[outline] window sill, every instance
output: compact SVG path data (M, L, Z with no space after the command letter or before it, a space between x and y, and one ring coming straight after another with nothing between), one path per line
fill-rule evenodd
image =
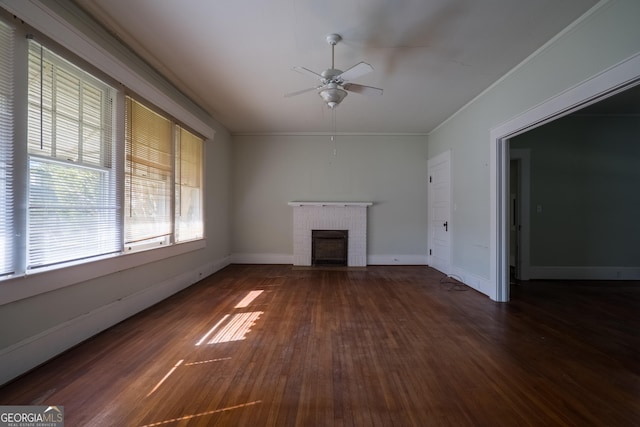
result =
M80 283L99 277L125 270L204 248L206 244L205 238L156 249L119 255L81 264L38 272L11 278L0 281L0 305L2 305Z

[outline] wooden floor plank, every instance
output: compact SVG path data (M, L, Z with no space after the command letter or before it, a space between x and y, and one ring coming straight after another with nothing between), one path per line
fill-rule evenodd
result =
M499 304L468 288L454 285L435 270L422 266L370 266L360 269L339 268L303 269L288 266L232 265L186 290L96 336L0 389L0 405L30 404L64 405L67 426L182 426L239 425L262 426L564 426L587 425L638 426L640 418L640 285L636 282L529 282L512 285L512 302Z

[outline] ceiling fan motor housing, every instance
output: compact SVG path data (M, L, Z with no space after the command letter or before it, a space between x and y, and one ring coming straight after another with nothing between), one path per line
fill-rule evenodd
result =
M337 69L331 68L322 72L321 75L323 78L323 84L334 83L342 83L341 79L335 79L335 77L340 76L343 72L344 71Z

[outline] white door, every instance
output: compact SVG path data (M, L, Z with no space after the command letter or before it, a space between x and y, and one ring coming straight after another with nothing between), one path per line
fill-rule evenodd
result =
M450 150L439 155L428 161L428 206L429 240L428 264L432 267L446 274L450 274L451 266L451 187L450 164Z

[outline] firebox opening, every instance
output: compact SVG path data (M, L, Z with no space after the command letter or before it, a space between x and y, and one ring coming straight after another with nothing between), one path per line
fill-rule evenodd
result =
M312 230L312 265L327 265L348 266L348 230Z

